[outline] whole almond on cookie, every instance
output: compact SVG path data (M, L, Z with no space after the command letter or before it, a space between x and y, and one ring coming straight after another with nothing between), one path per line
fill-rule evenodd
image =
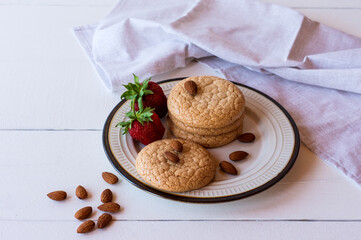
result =
M176 140L172 140L170 144L170 145L174 151L175 150L177 152L182 152L183 148L182 142L181 144L180 142Z
M233 153L229 154L229 159L233 161L237 161L245 159L249 154L247 152L243 151L234 151L236 152L231 152Z
M112 220L112 216L111 215L107 213L104 213L100 216L99 217L97 223L97 227L100 229L102 229L108 225L111 221Z
M92 207L88 206L83 208L82 208L77 211L74 216L76 218L80 220L81 219L85 219L89 217L91 215L92 211Z
M245 134L241 134L238 138L238 139L240 142L249 143L254 141L255 139L255 135L251 133L243 133Z
M234 165L229 162L225 161L221 161L219 165L222 170L227 173L233 175L237 175L237 170L234 166Z
M194 96L195 94L196 96L197 90L197 85L194 81L188 80L190 81L186 81L184 84L184 87L188 93Z
M165 155L166 159L170 160L171 161L176 163L179 162L179 159L177 155L173 153L169 152L165 152Z
M87 233L93 230L95 226L95 225L94 221L90 220L88 220L86 221L80 225L77 229L77 233Z
M83 186L79 185L76 189L75 194L76 192L76 196L80 199L86 199L88 196L88 194L86 190Z
M67 195L68 194L64 191L53 191L55 192L51 192L47 194L48 197L53 200L57 201L61 201L66 199Z
M101 202L105 203L110 202L112 201L113 197L113 195L110 189L105 189L101 194Z
M103 177L104 181L110 184L114 184L118 182L118 180L119 180L117 176L109 172L103 172L102 175L102 179Z
M98 205L98 209L104 212L112 212L112 213L120 211L120 205L116 203L108 202L109 203L105 203L99 206Z

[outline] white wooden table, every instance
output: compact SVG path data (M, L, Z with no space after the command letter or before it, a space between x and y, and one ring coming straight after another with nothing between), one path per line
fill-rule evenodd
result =
M108 161L102 146L102 127L109 112L119 101L120 93L110 93L104 87L72 34L71 27L97 22L113 7L117 0L0 0L0 236L0 240L28 239L223 239L361 239L361 188L320 159L302 145L299 156L293 168L281 181L264 192L242 200L218 204L188 204L164 199L149 194L135 187L122 178L118 184L110 186L101 179L101 172L106 171L116 172ZM267 0L294 8L313 19L355 35L361 37L361 0ZM110 188L115 193L115 201L122 205L122 211L114 215L115 219L107 229L93 231L85 236L75 233L80 222L73 217L76 210L89 204L95 211L90 219L96 220L100 213L96 208L100 203L99 196L104 188ZM192 63L190 67L152 78L156 80L200 74L220 74L199 64ZM67 191L69 196L65 202L52 201L47 198L46 193L61 189ZM83 185L90 192L90 198L82 201L75 197L74 191L77 185Z

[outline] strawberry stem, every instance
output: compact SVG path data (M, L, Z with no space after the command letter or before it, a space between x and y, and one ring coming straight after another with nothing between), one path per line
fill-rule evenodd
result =
M131 111L129 111L126 115L129 119L129 120L121 122L120 121L117 125L116 123L116 127L119 127L123 128L123 132L122 133L123 135L127 133L132 126L133 121L137 120L137 121L143 125L144 125L144 122L151 122L153 121L151 117L153 114L154 108L147 107L144 109L142 103L139 110L137 111L135 111L135 102L134 98L131 102Z
M148 88L148 84L151 79L152 78L149 78L145 80L141 83L139 82L139 78L133 72L134 79L134 83L130 83L126 85L122 85L127 89L121 96L122 101L124 98L128 100L130 100L134 99L139 103L140 100L138 99L140 99L144 98L142 97L149 94L155 94L150 90L146 88Z
M139 121L142 125L146 122L154 121L150 118L153 114L154 108L147 107L144 109L142 98L146 95L150 94L154 94L153 91L146 89L148 88L148 84L151 79L151 77L143 81L142 84L139 81L139 77L133 73L134 83L130 83L126 85L122 85L128 90L121 95L121 99L131 100L131 110L125 115L130 119L126 121L120 122L115 126L123 128L123 133L121 134L126 134L131 127L134 120ZM139 109L138 111L135 111L135 102L137 101Z

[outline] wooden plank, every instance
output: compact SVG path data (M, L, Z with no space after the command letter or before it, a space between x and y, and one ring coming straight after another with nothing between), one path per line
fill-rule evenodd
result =
M245 199L228 203L212 204L192 204L173 201L151 195L137 188L123 179L116 185L110 185L104 182L101 177L101 172L106 171L116 172L105 156L102 146L101 137L102 133L97 131L67 131L45 132L4 131L0 133L0 187L2 194L0 201L0 206L8 206L2 208L0 214L0 220L9 221L26 220L30 221L37 220L47 221L74 220L74 213L79 209L86 206L92 206L95 214L90 218L95 219L101 214L96 208L101 203L99 199L101 192L108 187L115 193L115 201L122 205L122 212L115 214L116 219L123 220L296 220L361 220L361 192L358 186L341 175L303 147L299 158L289 174L276 185L261 193ZM66 190L69 196L65 202L58 202L48 199L46 194L56 190ZM75 189L79 185L83 185L88 191L90 195L89 199L83 200L77 199L74 193Z
M30 6L113 6L119 1L115 0L1 0L0 5L14 5L19 6L23 5ZM345 0L341 1L337 0L320 0L316 1L312 0L263 0L263 2L273 3L285 6L296 8L361 8L361 4L360 1L354 0Z
M63 6L113 6L119 1L117 0L1 0L0 5L25 6L58 6L56 7Z
M9 221L7 222L1 222L0 231L0 239L24 239L24 235L28 239L111 239L116 238L137 240L156 239L163 240L170 239L199 239L218 240L221 238L226 240L243 239L295 240L314 239L339 239L358 240L361 233L360 227L360 222L272 222L264 222L260 221L252 222L245 221L245 222L232 221L228 222L216 221L189 221L185 222L173 221L114 221L108 227L101 230L97 229L85 235L77 234L76 230L81 221Z
M338 8L344 9L349 8L360 8L361 6L361 2L356 0L345 0L341 1L337 0L316 0L318 1L312 0L262 0L260 1L271 3L273 3L293 8L318 8L316 9L323 8L327 9Z

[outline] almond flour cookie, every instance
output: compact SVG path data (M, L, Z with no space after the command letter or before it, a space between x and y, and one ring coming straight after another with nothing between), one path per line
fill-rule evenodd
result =
M195 76L183 80L173 87L167 100L168 110L171 116L189 127L204 128L223 128L233 123L240 118L244 111L245 107L245 100L243 95L239 88L231 82L221 78L213 76ZM195 95L189 94L183 85L188 81L192 81L196 83L197 89Z
M169 128L175 137L191 141L198 143L204 147L207 148L213 148L225 145L231 142L237 138L242 132L242 126L237 129L234 130L223 134L213 135L200 135L187 132L180 129L175 126L171 121L167 121Z
M223 146L236 139L238 135L242 133L243 125L243 121L245 114L245 99L243 94L237 86L231 82L221 78L212 76L198 76L185 79L176 84L171 91L167 101L169 117L169 127L174 136L196 142L208 148Z
M193 142L177 139L184 147L180 153L174 151L170 143L176 139L164 139L152 143L143 148L139 153L136 159L136 167L137 171L144 181L160 189L175 192L181 192L188 191L200 188L208 184L214 177L216 169L216 163L207 150L200 145ZM179 159L179 162L174 162L167 159L165 155L166 152L170 152L176 154Z

